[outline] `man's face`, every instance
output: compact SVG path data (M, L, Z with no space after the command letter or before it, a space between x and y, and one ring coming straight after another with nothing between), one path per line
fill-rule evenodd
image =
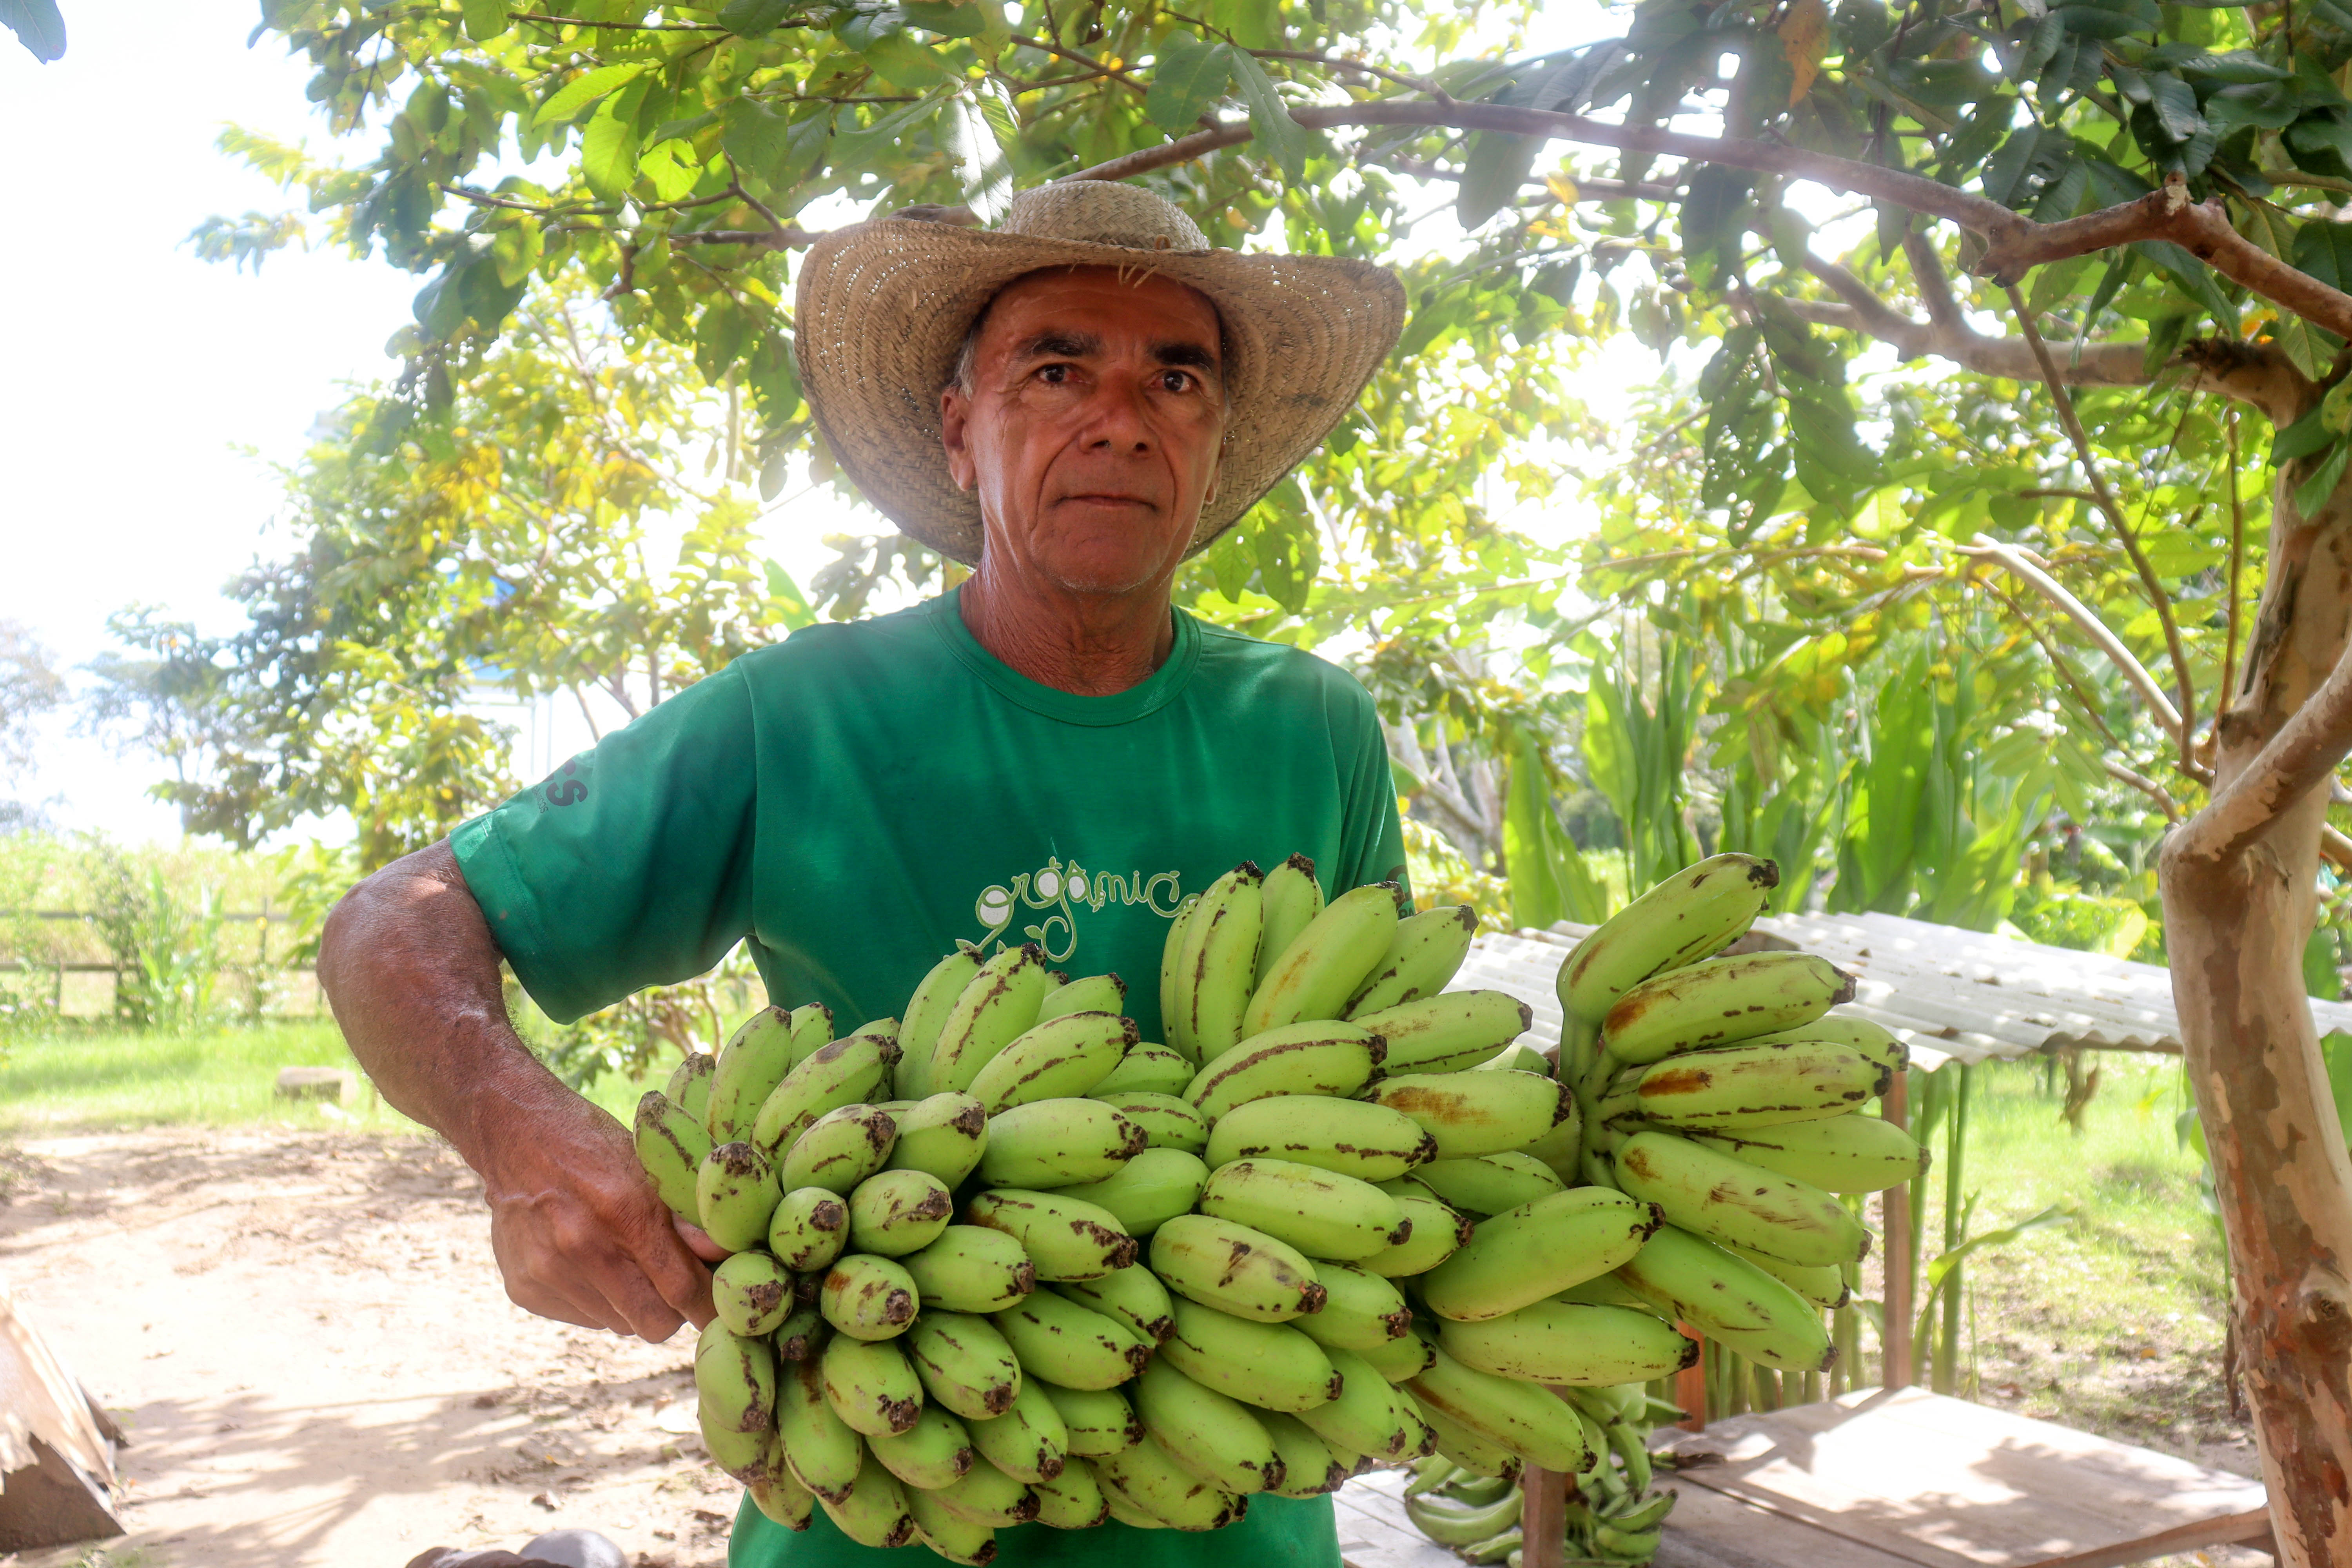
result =
M1080 595L1129 595L1168 579L1185 552L1203 505L1213 498L1225 420L1218 318L1207 299L1188 287L1157 276L1122 278L1113 268L1087 267L1034 273L1013 281L995 297L980 335L970 393L950 384L941 395L943 436L952 477L982 501L987 553L1017 573Z

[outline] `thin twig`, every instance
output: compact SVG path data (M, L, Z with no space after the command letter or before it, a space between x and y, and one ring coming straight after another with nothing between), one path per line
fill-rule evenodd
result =
M711 24L670 23L603 23L583 18L510 10L507 15L509 20L591 28L604 28L614 31L671 31L706 33L728 33L732 29ZM801 27L810 26L809 18L797 18L776 24L778 27Z
M1971 557L1990 557L2028 584L2084 633L2131 685L2163 728L2175 736L2180 732L2180 715L2155 679L2106 625L2053 578L2026 560L2019 550L1979 532L1969 545L1958 547L1959 553Z
M1148 92L1148 86L1120 68L1114 67L1090 56L1050 41L1024 35L1012 35L1008 40L1013 44L1028 47L1087 67L1117 80L1139 92Z
M2179 689L2179 708L2172 723L2185 770L2194 769L2195 686L2171 602L2106 482L2065 385L2017 285L2005 286L2022 332L2042 374L2086 479L2133 563L2158 615Z

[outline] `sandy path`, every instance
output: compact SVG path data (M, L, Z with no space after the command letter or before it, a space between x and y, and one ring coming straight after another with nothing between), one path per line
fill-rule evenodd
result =
M599 1528L634 1552L640 1568L716 1568L740 1488L705 1463L693 1430L688 1337L653 1347L530 1317L506 1300L492 1262L478 1181L447 1149L424 1140L346 1134L152 1131L35 1141L11 1159L0 1194L0 1269L67 1363L130 1429L128 1538L110 1549L143 1548L142 1568L320 1564L395 1568L429 1545L510 1546L558 1524ZM77 1560L68 1550L0 1560L34 1568Z

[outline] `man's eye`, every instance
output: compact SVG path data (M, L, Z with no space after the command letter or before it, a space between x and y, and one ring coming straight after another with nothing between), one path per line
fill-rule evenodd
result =
M1190 373L1179 370L1163 371L1163 389L1169 392L1177 393L1188 390L1193 384L1193 378Z
M1071 367L1065 364L1050 364L1041 368L1039 373L1040 378L1050 384L1061 384L1066 382Z

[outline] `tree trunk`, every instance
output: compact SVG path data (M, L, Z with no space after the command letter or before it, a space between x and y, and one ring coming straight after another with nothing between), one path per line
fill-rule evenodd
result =
M2246 848L2220 853L2197 836L2202 816L2170 836L2160 867L2166 938L2187 1063L2210 1155L2235 1281L2232 1321L2283 1563L2305 1568L2352 1562L2352 1170L2305 998L2300 960L2314 921L2319 834L2328 795L2325 785L2284 806ZM2341 489L2318 518L2301 519L2291 500L2309 464L2293 463L2275 489L2270 570L2243 678L2217 730L2215 793L2243 773L2344 654L2352 608L2352 494Z

